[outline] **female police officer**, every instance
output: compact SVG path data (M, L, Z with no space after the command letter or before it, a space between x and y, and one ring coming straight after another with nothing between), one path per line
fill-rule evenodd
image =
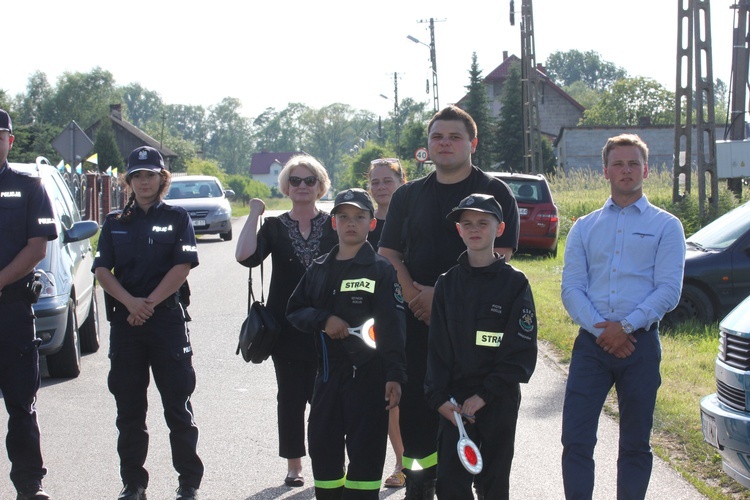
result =
M123 211L110 213L104 223L93 268L97 278L106 293L107 316L111 324L109 388L115 398L117 406L118 451L120 458L120 472L124 487L118 499L146 500L145 490L148 484L148 474L144 467L148 444L148 434L146 425L147 395L150 366L164 406L165 418L170 431L173 464L179 475L178 499L194 499L203 475L203 465L197 454L198 429L193 418L190 397L195 387L195 375L191 361L192 351L186 321L186 315L178 293L191 268L198 265L196 242L190 218L184 209L163 204L162 197L169 187L170 176L158 151L145 145L130 153L125 180L133 192Z

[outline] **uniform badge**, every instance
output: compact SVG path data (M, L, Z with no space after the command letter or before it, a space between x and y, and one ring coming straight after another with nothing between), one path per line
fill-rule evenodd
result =
M529 333L533 331L535 322L535 313L530 309L524 308L522 311L521 316L519 320L519 326L524 332Z
M345 193L344 198L346 200L350 200L354 198L354 193L350 190Z
M141 160L147 160L148 156L148 151L145 149L143 149L138 152L138 159Z
M402 290L400 283L396 282L394 284L394 297L398 303L402 304L404 301Z

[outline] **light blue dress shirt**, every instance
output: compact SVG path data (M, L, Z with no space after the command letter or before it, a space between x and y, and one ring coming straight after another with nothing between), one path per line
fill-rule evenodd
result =
M636 328L648 329L678 304L681 292L686 249L684 231L680 222L675 216L650 204L644 194L638 201L624 208L618 207L610 197L602 208L578 219L571 229L567 238L562 279L562 301L571 318L579 325L597 337L604 329L593 327L597 322L626 320Z

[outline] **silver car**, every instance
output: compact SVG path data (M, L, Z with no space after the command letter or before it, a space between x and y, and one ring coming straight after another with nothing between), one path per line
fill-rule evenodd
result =
M41 276L43 287L39 301L33 306L35 317L36 333L42 342L39 349L39 354L46 357L50 377L77 377L81 369L81 352L93 352L99 349L99 328L94 276L91 271L93 252L89 239L99 231L98 222L81 220L80 213L66 182L56 168L52 167L46 159L39 156L34 164L10 163L10 167L17 171L40 178L52 203L59 238L48 242L45 258L36 266L36 270Z
M196 234L217 234L225 241L230 241L232 237L232 228L231 223L232 211L229 201L236 194L231 190L224 190L220 182L216 177L201 175L190 175L180 176L176 175L172 177L170 188L164 201L170 205L181 206L188 211Z

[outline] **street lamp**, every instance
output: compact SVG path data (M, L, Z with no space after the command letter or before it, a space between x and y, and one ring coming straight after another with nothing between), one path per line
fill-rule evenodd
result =
M434 21L431 17L430 21L431 41L429 45L410 35L407 35L407 39L411 41L425 46L430 49L430 58L432 69L433 93L433 104L435 113L439 110L438 88L435 45L434 32Z

